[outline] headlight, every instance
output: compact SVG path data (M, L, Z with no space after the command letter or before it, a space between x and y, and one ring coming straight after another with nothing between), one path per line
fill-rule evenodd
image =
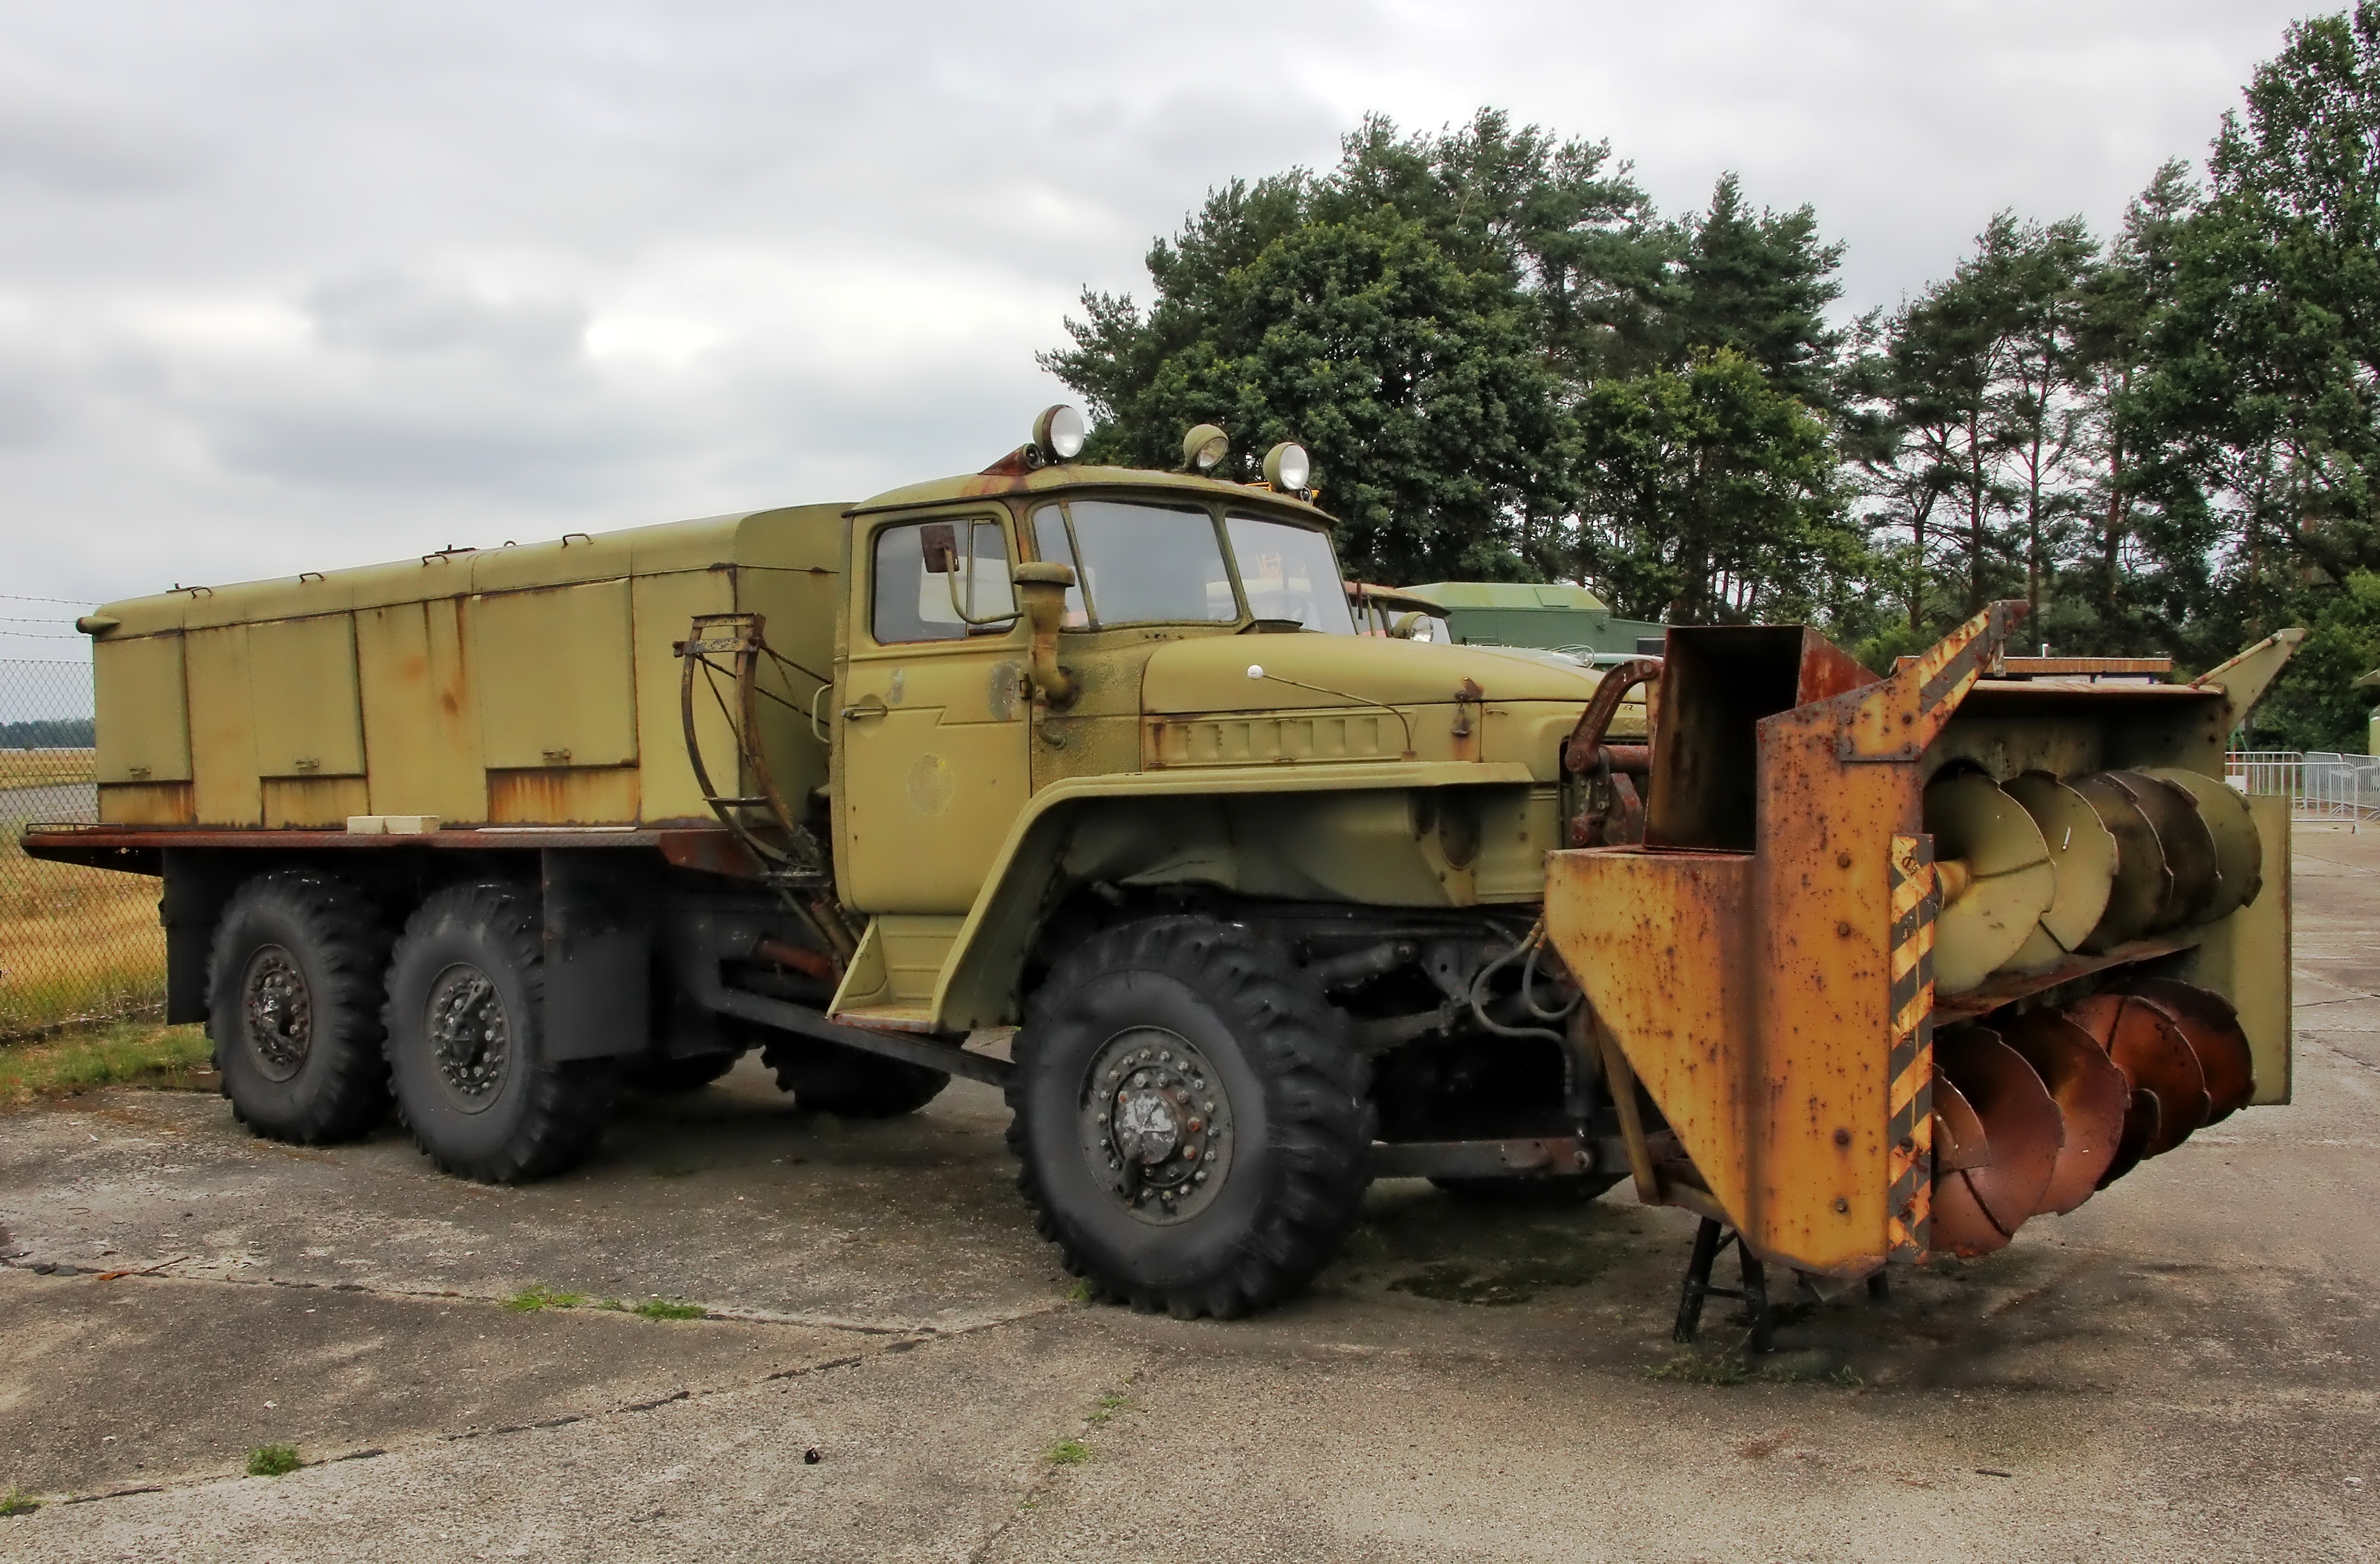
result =
M1080 454L1086 443L1086 428L1081 415L1070 405L1055 405L1046 409L1037 418L1033 429L1033 444L1048 460L1070 461Z
M1211 424L1200 424L1191 429L1184 437L1183 447L1184 470L1205 472L1218 465L1229 452L1229 441L1224 430Z
M1262 470L1264 479L1275 491L1297 492L1306 490L1311 474L1310 459L1303 447L1293 443L1283 442L1272 447L1263 458Z

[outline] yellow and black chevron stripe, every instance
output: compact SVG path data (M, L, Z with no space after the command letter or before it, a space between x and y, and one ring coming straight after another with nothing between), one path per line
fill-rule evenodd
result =
M1894 835L1890 851L1890 1011L1888 1062L1889 1142L1888 1237L1896 1258L1922 1257L1929 1244L1933 1162L1931 1095L1934 988L1933 942L1939 896L1931 835Z

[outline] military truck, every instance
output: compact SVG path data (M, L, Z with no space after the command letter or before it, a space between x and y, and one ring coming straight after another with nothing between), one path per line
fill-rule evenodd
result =
M163 875L170 1020L206 1020L233 1108L256 1134L310 1143L365 1134L394 1104L425 1155L453 1174L505 1182L553 1174L589 1151L624 1085L697 1086L755 1047L804 1106L861 1117L917 1109L957 1073L1006 1088L1026 1193L1071 1265L1112 1294L1182 1313L1236 1314L1281 1297L1330 1255L1376 1170L1397 1167L1475 1191L1518 1172L1610 1181L1578 1134L1586 1095L1560 1028L1574 995L1530 961L1546 851L1563 840L1561 744L1597 685L1592 674L1460 647L1385 646L1354 635L1327 515L1307 501L1304 453L1277 447L1257 483L1209 477L1220 434L1198 432L1175 473L1079 466L1080 419L1053 408L1025 444L981 471L879 495L235 586L181 588L95 612L100 826L31 831L30 854ZM963 1045L972 1033L1022 1024L1011 1061Z
M163 877L169 1020L206 1022L233 1109L258 1134L312 1143L367 1134L394 1108L437 1167L480 1181L535 1180L587 1155L623 1090L698 1087L755 1048L802 1107L862 1118L914 1111L959 1074L1005 1090L1022 1191L1066 1263L1101 1295L1177 1314L1234 1315L1283 1298L1331 1255L1376 1176L1427 1176L1463 1198L1588 1196L1633 1176L1640 1198L1701 1213L1694 1299L1727 1223L1743 1256L1846 1278L1932 1252L1981 1253L2234 1108L2288 1097L2287 822L2223 788L2221 743L2295 644L2272 641L2190 685L2125 688L2011 680L2003 604L1884 680L1801 626L1672 629L1663 654L1605 672L1521 652L1360 635L1304 452L1277 444L1250 482L1222 479L1223 431L1194 428L1175 472L1085 466L1081 419L1059 407L986 469L874 496L138 598L93 613L100 824L30 829L29 854Z

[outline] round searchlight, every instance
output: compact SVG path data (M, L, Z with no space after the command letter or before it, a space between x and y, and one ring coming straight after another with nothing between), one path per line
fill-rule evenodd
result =
M1307 454L1302 446L1291 442L1284 442L1272 446L1263 458L1262 471L1265 481L1277 491L1300 492L1307 489L1311 472L1311 464Z
M1184 469L1204 473L1218 465L1230 451L1229 440L1223 429L1211 424L1199 424L1188 430L1183 441Z
M1081 454L1086 443L1086 426L1078 411L1069 405L1055 405L1045 409L1034 421L1032 443L1047 461L1069 462Z

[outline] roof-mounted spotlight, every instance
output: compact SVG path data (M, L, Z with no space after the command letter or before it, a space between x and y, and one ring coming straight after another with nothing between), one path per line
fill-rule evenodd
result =
M1215 467L1229 453L1229 440L1224 430L1218 426L1202 423L1191 429L1184 437L1182 449L1184 470L1204 473Z
M1303 447L1293 442L1284 442L1272 446L1262 460L1262 475L1266 483L1277 491L1302 493L1307 489L1311 474L1310 458Z
M1054 405L1042 411L1034 421L1031 444L1045 463L1071 461L1081 454L1086 443L1086 426L1078 411L1069 405Z

